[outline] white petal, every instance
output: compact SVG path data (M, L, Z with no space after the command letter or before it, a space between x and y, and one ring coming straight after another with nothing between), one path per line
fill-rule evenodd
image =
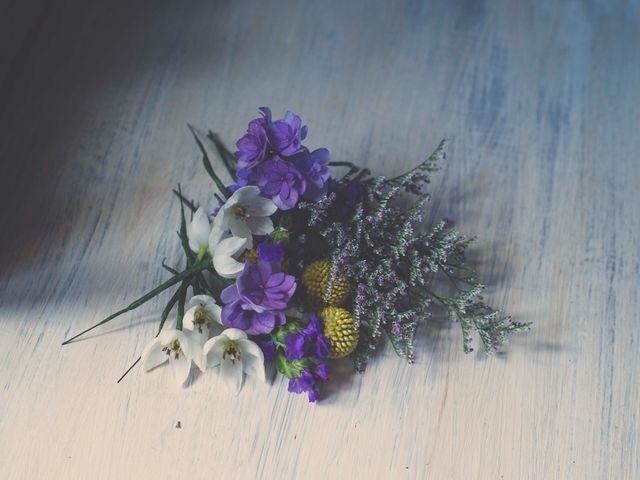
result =
M249 209L251 216L256 217L267 217L273 214L277 211L277 207L274 202L270 199L261 196L257 196L245 202Z
M176 329L171 328L171 329L162 330L162 332L158 335L157 339L163 346L167 346L172 342L177 339L182 340L183 336L182 332Z
M208 218L203 208L199 207L195 213L191 222L187 227L187 235L191 251L198 252L201 246L208 246L210 230L210 226Z
M188 302L187 307L189 308L197 306L202 307L208 307L211 303L216 304L215 299L208 295L194 295Z
M252 200L260 195L260 191L259 187L255 186L246 186L240 188L234 192L225 205L232 205L238 203L245 205L250 205Z
M247 339L237 341L241 351L241 357L243 365L243 369L246 374L256 376L262 381L266 381L264 363L264 356L262 351L258 345Z
M243 219L230 218L229 223L229 227L232 233L235 237L239 237L247 239L247 244L246 248L252 248L252 235L251 230L247 222Z
M249 227L254 235L266 235L271 233L274 229L272 220L268 217L250 217L247 221Z
M195 317L195 312L201 307L197 306L193 306L187 310L184 314L183 319L183 328L190 330L193 330L194 326L193 322Z
M198 349L202 349L202 346L209 340L210 336L210 332L209 328L205 325L201 326L202 331L201 333L199 328L195 328L194 330L185 330L185 332L189 332L190 336L190 340L194 343L192 344L197 345ZM195 354L194 350L193 345L190 345L191 354L193 355Z
M232 257L236 255L240 252L247 248L246 246L247 242L246 238L234 236L235 237L230 237L223 240L219 243L214 253L214 256L227 256Z
M191 359L188 358L182 355L181 354L177 360L172 355L170 358L170 364L172 368L174 376L179 385L184 385L189 375L191 363Z
M223 331L222 335L226 336L229 340L236 341L240 340L247 339L247 334L243 331L239 329L233 328L228 328Z
M243 371L246 375L256 377L263 382L266 382L265 365L263 361L258 358L250 354L246 354L242 356Z
M214 225L209 235L208 242L210 252L214 251L221 240L228 236L228 226L223 227L218 225L214 222ZM217 215L220 216L220 214Z
M204 354L202 344L205 342L198 337L204 338L204 336L197 333L193 333L189 338L190 342L190 348L192 360L201 371L204 372L206 368L206 357ZM205 326L206 331L208 337L208 330Z
M141 357L143 369L146 371L148 371L164 363L168 360L168 356L166 352L162 351L163 346L157 338L154 338L154 340L146 346L143 352Z
M210 315L212 320L220 324L222 323L221 316L222 307L215 303L212 304L207 306L207 310Z
M246 239L238 237L231 237L221 241L214 251L213 260L213 265L218 274L219 274L225 278L236 278L242 271L244 267L244 263L236 261L233 257L245 249L247 241Z
M218 274L224 278L234 278L238 277L243 270L244 264L237 261L231 257L225 256L214 256L213 260L213 264L214 268Z
M219 336L212 338L205 343L203 347L203 353L206 358L207 367L212 368L220 364L222 358L222 354L226 344L228 340L224 335L219 335Z
M238 394L242 386L243 376L242 362L238 361L233 363L228 360L223 360L220 365L220 373L225 384L234 395Z

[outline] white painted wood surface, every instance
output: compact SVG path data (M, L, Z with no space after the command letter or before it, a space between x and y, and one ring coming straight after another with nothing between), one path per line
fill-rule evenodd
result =
M475 1L195 2L73 1L5 7L2 55L0 100L1 247L0 282L0 477L9 479L246 478L640 479L639 319L640 249L640 7L638 2L576 1ZM282 379L268 385L247 384L239 397L230 399L214 371L196 377L189 389L178 389L166 368L145 375L137 369L120 386L114 383L154 333L162 298L63 349L59 343L70 333L90 325L166 277L159 261L180 259L176 230L178 209L169 189L178 184L204 202L212 192L185 123L209 126L231 142L261 105L298 111L310 127L309 146L327 146L335 159L366 163L377 173L392 174L414 164L444 136L449 138L448 163L434 182L433 215L452 217L463 232L481 235L473 252L493 303L536 326L495 357L462 354L459 327L437 320L420 331L416 364L409 367L385 348L362 377L351 373L344 363L318 406L288 392Z

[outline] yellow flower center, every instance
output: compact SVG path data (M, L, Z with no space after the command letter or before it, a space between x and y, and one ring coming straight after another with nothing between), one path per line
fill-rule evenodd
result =
M195 326L198 330L199 333L203 333L203 327L206 325L209 329L211 326L211 320L207 317L206 313L203 308L198 308L195 312L193 321Z
M240 204L236 204L232 206L231 206L229 210L232 215L236 218L242 220L246 220L248 219L250 215L247 209L244 205Z
M241 352L237 345L234 341L229 341L226 345L223 354L223 360L227 360L227 355L232 364L235 364L236 360L239 361L241 360Z
M176 339L168 345L163 348L162 351L163 351L169 356L173 355L176 360L180 357L180 355L184 356L184 353L181 347L180 340Z

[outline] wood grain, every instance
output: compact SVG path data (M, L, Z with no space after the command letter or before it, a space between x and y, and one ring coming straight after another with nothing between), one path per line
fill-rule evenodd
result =
M0 461L3 478L245 478L640 479L640 382L638 325L640 270L640 134L640 4L632 1L373 1L82 2L14 2L4 9L0 73L0 159L2 228L0 232ZM159 262L179 260L178 207L169 190L178 183L200 201L212 201L212 188L202 170L185 123L208 126L232 142L261 105L298 111L310 127L309 146L327 146L336 160L362 162L378 173L393 174L418 162L443 136L449 139L447 164L433 184L432 217L452 217L463 232L481 234L472 254L489 288L487 297L520 319L536 323L498 356L463 355L459 328L437 318L420 331L416 365L407 366L386 347L362 376L351 374L348 363L340 364L321 404L309 406L303 397L289 394L282 378L267 386L248 382L239 397L229 398L215 372L195 376L189 389L177 389L168 369L133 373L119 386L115 381L152 337L164 297L65 348L59 343L70 334L92 324L166 277Z

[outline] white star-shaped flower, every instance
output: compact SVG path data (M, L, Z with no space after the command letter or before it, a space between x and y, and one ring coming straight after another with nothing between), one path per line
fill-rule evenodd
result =
M215 324L221 324L221 307L218 305L213 297L206 295L196 295L189 300L186 311L183 318L183 327L193 333L193 337L202 345L210 338L211 327Z
M206 367L206 359L202 351L202 347L189 331L184 332L176 329L168 329L162 331L145 349L142 354L142 366L146 372L168 361L173 371L174 376L179 385L184 385L189 375L191 368L192 360L202 372Z
M266 235L272 232L274 228L270 216L277 211L277 207L273 201L260 195L260 189L256 186L246 186L238 189L229 197L219 211L214 220L214 228L219 228L223 231L230 230L233 236L248 239L245 248L253 248L253 235Z
M234 328L227 328L220 335L210 339L204 344L203 352L206 357L207 366L211 368L220 365L220 373L226 385L232 393L237 394L242 387L244 374L256 376L265 382L264 356L262 351L258 345L249 339L244 331Z

